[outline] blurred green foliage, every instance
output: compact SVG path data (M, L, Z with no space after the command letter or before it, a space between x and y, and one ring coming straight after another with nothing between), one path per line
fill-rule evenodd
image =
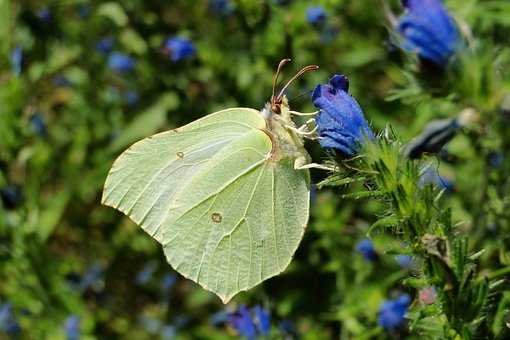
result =
M311 112L310 91L335 73L349 75L352 95L357 98L376 131L390 124L403 141L407 141L432 119L456 116L466 106L476 107L481 117L476 126L453 140L445 157L429 159L456 187L443 201L452 207L453 219L469 237L469 249L486 250L478 259L485 274L503 278L510 263L509 169L510 135L507 131L510 103L503 101L509 90L510 4L503 0L446 0L465 34L469 45L450 73L437 78L421 75L416 61L392 46L390 28L380 2L373 0L316 0L327 12L327 26L317 28L306 21L306 10L312 1L238 0L230 13L216 13L206 0L54 1L0 0L0 186L3 203L0 207L0 304L10 304L19 330L1 327L0 336L27 339L69 339L68 317L78 316L81 339L151 338L204 339L236 338L236 332L223 322L213 322L224 310L232 311L238 303L264 305L272 313L272 338L334 339L405 338L443 338L439 306L413 303L409 316L424 312L430 317L406 330L388 334L376 323L381 302L405 291L415 298L424 285L418 268L400 268L394 257L409 251L386 232L372 232L378 260L368 261L355 251L355 243L365 238L370 227L384 212L384 207L374 201L341 197L347 189L321 190L314 196L310 226L289 270L238 297L225 308L217 298L172 271L155 241L121 214L100 205L101 188L113 160L128 144L153 133L177 127L218 109L237 106L261 108L269 98L275 67L283 57L294 61L283 73L287 78L302 65L317 64L322 68L298 81L288 92L292 109ZM486 307L496 311L484 336L508 338L510 299L507 291ZM198 51L194 57L172 63L163 46L167 37L189 37ZM134 59L134 68L126 72L114 71L107 65L113 50ZM327 157L315 143L308 148L316 162ZM299 336L283 332L278 325L291 320ZM112 39L111 52L97 46L104 38ZM313 172L314 183L324 179L325 173ZM401 11L398 0L389 3L396 14ZM501 157L501 166L494 166L492 156Z

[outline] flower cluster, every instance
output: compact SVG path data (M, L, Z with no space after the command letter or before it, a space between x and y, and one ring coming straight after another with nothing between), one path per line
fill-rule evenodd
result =
M240 335L250 339L254 339L260 335L264 336L269 335L271 328L271 317L268 311L258 305L250 310L245 305L240 305L235 312L228 315L228 322Z

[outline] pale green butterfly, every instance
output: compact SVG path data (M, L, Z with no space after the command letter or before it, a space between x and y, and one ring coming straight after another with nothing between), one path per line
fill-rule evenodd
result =
M232 108L213 113L182 127L151 136L132 145L116 159L105 182L102 203L117 209L129 217L162 245L168 262L178 272L216 294L226 303L240 291L247 290L286 269L301 240L309 218L310 167L308 154L303 146L303 136L310 132L295 127L290 115L299 113L290 111L284 92L288 85L301 74L319 68L313 65L303 68L286 84L277 97L273 93L281 67L290 60L285 58L279 65L274 78L272 99L261 111L248 108Z

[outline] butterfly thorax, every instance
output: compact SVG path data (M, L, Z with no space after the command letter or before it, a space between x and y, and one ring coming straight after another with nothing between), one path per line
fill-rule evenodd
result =
M271 155L272 159L277 161L283 159L301 159L303 158L308 161L310 157L304 147L303 137L295 132L296 126L292 119L287 99L284 95L281 101L275 109L269 101L261 111L261 115L266 119L267 127L267 132L270 136L273 143L273 147Z

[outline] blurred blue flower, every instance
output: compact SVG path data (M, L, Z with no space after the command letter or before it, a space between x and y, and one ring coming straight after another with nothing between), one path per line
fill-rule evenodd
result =
M367 260L370 261L374 261L377 257L374 246L371 240L367 239L363 239L356 244L355 249L358 252Z
M80 337L80 320L79 316L75 315L70 315L66 320L64 326L66 337L67 340L78 340Z
M278 327L281 332L285 334L292 335L297 335L297 330L293 322L287 319L285 319L280 322L279 321Z
M138 285L144 285L148 283L151 279L156 271L158 267L158 263L155 261L151 261L147 263L146 263L140 272L139 271L135 278L135 283Z
M56 86L63 87L67 87L72 85L71 81L61 74L56 74L52 79L52 83Z
M411 301L410 296L406 294L402 294L397 298L392 300L388 300L384 301L379 310L378 320L378 324L387 330L393 330L403 324L405 315L409 306Z
M43 22L47 22L51 21L52 17L51 10L50 12L49 8L42 8L36 12L36 16Z
M78 4L76 8L78 14L81 19L87 18L90 14L91 10L90 5L86 3L80 3L82 4Z
M447 64L450 58L455 52L459 44L459 35L454 21L440 0L404 0L405 13L399 19L397 26L397 30L403 38L401 46L404 50L417 53L421 57L434 63L441 66Z
M504 160L504 156L503 153L499 152L490 152L488 156L488 161L491 167L498 168L500 168L503 164Z
M219 310L221 311L217 312L210 317L209 322L210 324L214 326L218 326L225 323L229 320L229 313L224 310Z
M46 130L47 128L46 123L43 116L39 113L35 113L30 117L29 122L33 131L37 134L37 135L42 136L46 135Z
M248 309L244 305L240 305L234 313L229 314L228 319L229 319L229 323L240 335L248 338L249 339L255 339L257 334L256 326L252 319Z
M24 200L23 193L20 186L16 184L10 184L6 186L1 188L0 189L0 198L5 209L10 210L16 209Z
M101 53L103 54L107 54L111 52L113 48L115 41L114 37L108 36L100 39L96 44L96 50Z
M271 317L269 311L264 309L260 305L256 305L253 309L254 314L255 316L255 320L258 331L263 335L269 335L269 334L271 330Z
M129 105L133 105L137 103L139 99L139 97L138 93L134 90L129 90L124 94L124 98L125 102Z
M152 334L155 334L159 332L162 328L162 324L161 320L149 316L143 315L141 316L140 316L139 320L143 328L148 332Z
M101 282L102 284L103 267L99 264L94 264L87 269L84 274L80 282L79 287L82 290L86 290L91 288L98 289L102 288Z
M128 72L134 69L135 64L135 60L129 56L125 54L118 52L113 52L110 56L108 60L108 67L113 70L119 72Z
M326 22L327 16L326 12L323 7L319 6L311 6L307 8L306 13L306 18L309 23L317 26L321 25Z
M214 12L219 15L228 16L232 14L234 10L234 7L231 1L227 0L209 0L209 8Z
M176 330L175 326L171 325L164 325L161 329L160 335L162 340L169 340L174 338L176 334Z
M12 307L10 303L5 303L0 306L0 330L5 332L10 335L15 335L21 333L21 327L14 315L12 311Z
M349 83L347 77L340 75L335 75L330 79L329 84L319 85L315 88L312 97L313 104L321 110L315 119L318 127L319 141L323 148L334 149L346 155L351 156L358 152L360 145L364 143L366 138L370 139L374 138L373 134L363 114L362 110L356 100L348 94Z
M415 266L415 262L412 256L408 255L404 255L400 254L395 256L395 260L401 268L405 269L409 269Z
M422 186L429 184L436 186L449 192L455 192L455 185L454 181L447 178L439 175L438 170L430 166L428 166L422 174L419 180L419 185Z
M12 72L17 76L21 74L23 57L23 52L22 48L18 46L11 52L11 56Z
M169 38L165 41L164 47L164 51L170 56L170 58L173 62L177 62L181 60L186 59L193 57L196 53L196 49L194 45L191 40L185 38L177 37L173 37Z
M166 273L168 274L165 274L161 282L161 290L165 292L169 290L176 282L177 281L177 277L175 274L171 273Z

